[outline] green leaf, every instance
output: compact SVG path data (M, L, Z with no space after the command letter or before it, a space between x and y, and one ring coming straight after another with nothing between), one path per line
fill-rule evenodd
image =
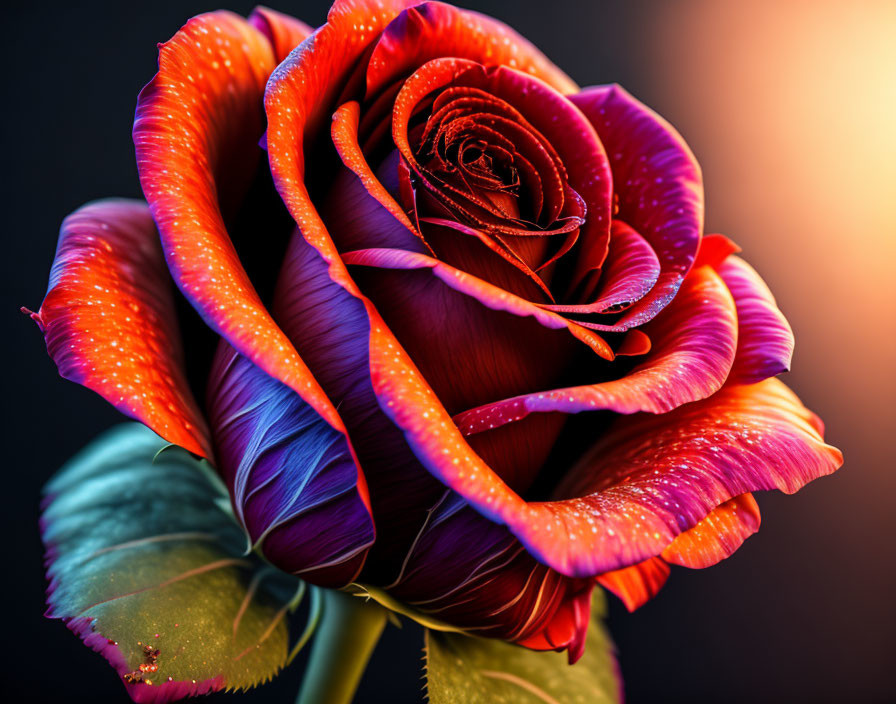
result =
M566 653L536 652L498 640L477 638L453 633L426 631L427 690L430 704L618 704L621 700L621 689L618 678L612 643L602 624L605 608L603 593L597 590L592 607L592 617L583 657L574 665L569 665Z
M135 701L164 701L220 689L243 689L268 680L285 664L288 651L287 613L302 582L246 554L247 539L242 529L222 506L222 487L204 463L180 448L165 449L166 442L140 424L116 427L86 448L49 482L42 524L50 579L48 616L60 618L115 667Z

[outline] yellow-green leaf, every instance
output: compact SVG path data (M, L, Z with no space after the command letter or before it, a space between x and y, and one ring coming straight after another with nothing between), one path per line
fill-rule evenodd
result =
M605 607L602 593L597 591L592 609L592 616L583 657L574 665L569 665L566 653L536 652L502 641L428 630L426 636L427 690L430 704L618 704L621 700L621 690L611 641L602 624Z

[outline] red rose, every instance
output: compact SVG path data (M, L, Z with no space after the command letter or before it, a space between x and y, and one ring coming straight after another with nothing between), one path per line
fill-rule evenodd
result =
M634 608L659 590L671 563L702 568L729 556L760 525L753 490L778 488L789 493L840 466L840 453L823 443L821 424L775 376L789 367L793 334L765 285L724 237L702 235L703 193L699 165L675 129L616 85L580 89L528 42L494 19L437 2L339 0L316 32L290 18L261 8L248 21L224 11L197 16L161 48L158 74L140 96L133 134L146 202L103 201L83 207L64 223L49 291L36 318L62 374L93 389L170 441L212 461L227 482L236 513L254 543L272 563L315 584L341 588L355 582L376 587L417 610L470 632L580 656L592 587L598 581ZM271 298L257 294L274 282L251 280L228 233L231 222L270 222L246 193L260 166L282 197L295 228ZM170 285L171 279L221 340L208 377L206 413L192 395ZM250 233L267 262L277 255L276 231Z

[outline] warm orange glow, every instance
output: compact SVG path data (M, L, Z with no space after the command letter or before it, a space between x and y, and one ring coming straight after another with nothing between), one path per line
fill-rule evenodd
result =
M896 2L777 2L723 3L699 0L687 3L666 3L653 25L651 64L666 73L656 73L657 108L679 127L703 164L707 193L707 227L732 237L767 280L795 329L797 343L791 384L826 418L835 444L853 425L872 461L880 461L888 452L873 453L874 439L896 424L893 399L896 391L896 274Z

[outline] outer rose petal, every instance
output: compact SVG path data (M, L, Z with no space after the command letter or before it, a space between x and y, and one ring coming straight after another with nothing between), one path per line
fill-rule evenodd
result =
M773 378L754 385L727 386L705 401L685 405L667 414L623 417L568 475L556 495L582 497L529 505L525 516L513 517L511 526L534 554L567 575L580 576L617 569L660 554L679 534L700 523L714 508L738 495L757 490L776 488L791 494L813 479L833 472L843 462L839 450L824 444L812 421L814 417L788 388Z
M405 10L389 23L378 39L368 64L366 98L370 100L395 81L405 77L429 60L442 57L452 57L469 59L489 66L506 65L539 78L562 93L574 93L578 88L576 84L529 42L505 24L484 15L440 2L426 2Z
M574 618L576 607L583 598L587 607L591 584L585 580L571 580L535 561L506 528L489 522L474 511L456 493L444 491L443 496L430 509L426 520L406 557L398 578L386 587L390 594L418 610L477 635L517 642L538 650L569 650L575 659L577 644L584 639L588 618L578 622Z
M660 558L654 557L639 563L597 576L596 580L600 585L612 592L623 602L629 611L634 611L655 596L666 582L670 572L668 564Z
M734 302L720 277L709 267L701 267L692 271L681 290L665 311L644 329L652 342L652 349L646 360L627 375L617 380L524 395L466 411L454 419L459 428L468 435L518 420L533 412L560 411L570 413L597 410L610 410L628 414L642 411L664 413L680 405L708 397L723 385L734 360L737 337L737 322Z
M310 35L314 31L311 27L290 15L284 14L263 6L258 6L253 11L248 19L249 23L265 35L272 47L276 63L282 62L290 52Z
M141 183L159 229L168 265L180 289L208 323L243 355L299 393L335 428L342 428L340 419L282 331L276 326L254 289L226 231L219 203L230 205L240 201L262 153L257 144L263 130L262 96L266 79L275 66L272 50L263 35L241 18L225 11L193 17L160 51L158 73L140 96L133 130Z
M222 341L218 349L209 382L209 415L214 434L219 468L228 485L236 513L260 552L280 568L322 586L341 587L356 579L375 536L366 483L345 436L332 429L298 394L265 373Z
M617 85L588 88L570 98L591 121L598 133L610 159L615 190L619 198L619 217L644 236L654 249L662 266L658 281L650 293L629 309L619 322L606 329L629 329L650 320L674 297L696 255L703 229L703 186L699 165L681 136L663 119Z
M739 333L736 359L728 383L754 383L789 370L794 346L794 339L790 325L779 309L771 292L757 272L739 257L729 256L717 269L731 292L737 307Z
M747 493L736 497L718 506L695 526L677 536L673 541L662 553L663 560L690 568L704 568L709 567L732 555L748 537L758 531L761 519L759 509L751 493Z
M309 244L299 237L292 242L278 286L275 313L331 397L340 401L340 408L362 462L370 488L372 506L378 520L377 539L358 582L383 586L394 596L443 621L495 637L515 638L529 647L547 649L576 646L584 632L570 616L584 586L537 563L507 530L475 512L430 475L408 448L404 437L380 410L370 382L366 334L368 322L363 305L328 278L326 263ZM460 534L470 536L470 540L457 540ZM275 491L286 493L277 481Z
M339 406L369 485L373 512L377 519L377 537L361 577L365 583L382 584L393 580L430 507L444 494L445 488L422 467L408 447L401 433L380 410L370 380L368 347L369 323L363 304L330 279L327 264L314 248L298 235L290 243L274 296L273 314L302 353L325 391Z
M172 286L148 207L141 201L105 200L86 205L66 218L62 227L47 294L39 312L31 315L44 331L49 352L64 377L92 389L129 416L141 421L166 440L208 458L212 457L208 431L188 385L174 306Z

